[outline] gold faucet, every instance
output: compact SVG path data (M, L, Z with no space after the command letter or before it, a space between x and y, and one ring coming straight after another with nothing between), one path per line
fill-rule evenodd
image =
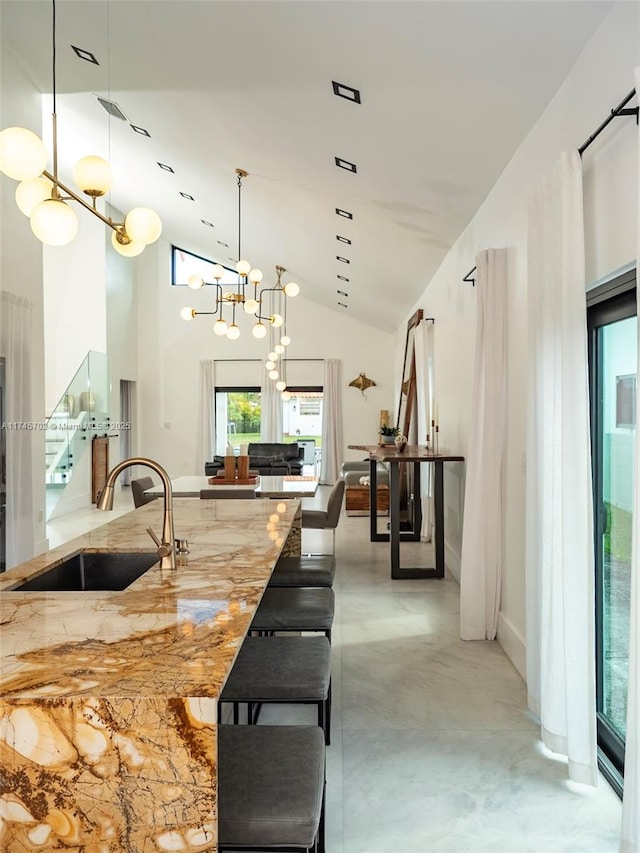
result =
M123 470L136 465L141 465L149 467L159 475L162 481L164 492L164 508L162 534L161 541L150 527L146 529L158 547L157 552L161 559L160 568L176 569L174 545L174 534L172 496L172 488L170 479L165 469L152 459L141 457L132 457L117 464L108 474L105 486L98 498L97 509L102 510L113 510L114 485L117 478Z

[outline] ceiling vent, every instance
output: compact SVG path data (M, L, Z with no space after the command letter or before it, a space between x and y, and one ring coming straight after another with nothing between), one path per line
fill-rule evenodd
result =
M110 116L126 122L128 122L128 119L117 103L98 96L97 95L97 100Z

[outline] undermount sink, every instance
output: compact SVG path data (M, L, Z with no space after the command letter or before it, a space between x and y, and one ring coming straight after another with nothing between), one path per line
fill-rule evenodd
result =
M126 588L160 560L156 552L131 553L117 552L107 553L101 552L81 551L12 590L17 592L34 591L120 591Z

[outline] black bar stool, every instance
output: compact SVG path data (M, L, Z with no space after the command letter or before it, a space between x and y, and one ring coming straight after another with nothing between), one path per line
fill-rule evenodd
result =
M314 588L301 587L297 588L277 588L267 587L256 611L249 631L267 634L278 632L316 632L323 633L330 640L335 607L334 590L328 587Z
M325 745L321 729L313 726L239 726L219 725L218 733L218 851L291 851L295 853L325 853Z
M300 556L292 556L280 557L275 567L268 585L270 587L332 587L336 569L336 563L334 555L304 555Z
M326 745L330 744L331 671L330 644L327 638L322 636L300 637L246 637L221 694L218 706L218 720L221 720L221 704L232 703L234 724L239 722L239 704L247 704L247 719L250 724L256 724L262 703L305 704L316 704L318 709L318 724L324 731Z

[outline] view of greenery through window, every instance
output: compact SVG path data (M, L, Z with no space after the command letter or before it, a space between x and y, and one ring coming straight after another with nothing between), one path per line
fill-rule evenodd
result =
M218 393L218 403L222 403L221 396L226 404L227 443L237 448L242 444L260 441L261 417L261 395L259 391L231 391ZM303 391L298 393L293 392L290 401L283 401L284 442L291 443L301 440L314 441L316 449L321 447L321 414L322 392Z

